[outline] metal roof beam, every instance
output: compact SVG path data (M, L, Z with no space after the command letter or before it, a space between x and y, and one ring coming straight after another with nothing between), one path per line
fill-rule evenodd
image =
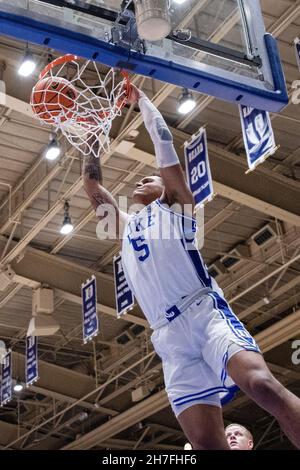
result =
M70 262L63 259L36 249L28 248L22 257L17 262L13 262L11 266L15 274L12 281L32 288L36 288L43 284L51 286L55 291L57 297L64 299L82 306L81 291L81 284L93 274L96 276L98 286L101 293L101 303L96 304L100 312L111 316L116 319L117 317L113 299L114 295L114 288L112 276L103 273L95 272L91 269ZM143 325L145 328L149 326L144 317L127 313L120 321L128 322ZM134 311L138 312L137 307ZM2 241L0 237L0 246Z

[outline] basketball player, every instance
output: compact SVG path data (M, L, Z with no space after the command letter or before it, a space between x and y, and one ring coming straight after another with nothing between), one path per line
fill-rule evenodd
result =
M122 239L122 262L127 281L153 330L151 339L157 353L162 360L166 390L172 408L193 449L219 449L230 450L224 432L221 403L231 397L237 386L259 405L277 418L283 430L295 445L300 447L300 400L281 385L271 374L255 341L233 313L214 279L210 277L199 253L194 247L195 221L192 217L194 205L193 197L186 183L183 171L173 145L172 136L162 116L145 94L133 86L128 103L138 103L147 129L153 142L160 176L145 177L137 184L133 196L134 202L143 205L140 211L129 216L120 210L114 198L102 185L102 174L99 160L92 157L87 158L84 165L84 186L99 219L113 218L112 211L117 214L116 233ZM162 237L165 223L172 232L172 237ZM187 209L183 216L181 211L186 205Z
M253 437L249 430L243 426L239 424L232 423L226 427L225 431L225 435L229 446L231 450L253 450Z

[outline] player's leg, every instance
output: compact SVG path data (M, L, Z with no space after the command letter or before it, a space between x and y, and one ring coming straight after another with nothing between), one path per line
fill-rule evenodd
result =
M162 359L165 386L172 409L193 449L210 450L208 449L230 450L225 437L219 392L224 391L221 382L214 372L203 359L201 352L202 346L202 324L205 320L199 321L198 309L198 303L194 302L184 313L168 324L154 331L151 338L152 342L157 353Z
M214 292L208 295L213 302L210 309L208 304L206 314L210 320L207 324L206 331L206 341L202 351L204 359L217 374L223 378L223 384L228 387L231 380L259 405L275 417L288 437L296 446L300 448L300 400L281 385L273 376L269 370L253 338L234 314L224 298Z
M183 411L177 418L187 438L192 445L194 450L230 450L224 432L224 426L221 407L208 405L201 404L197 404L190 407Z
M289 391L281 384L277 381L268 368L263 358L260 354L250 351L241 351L236 354L228 361L227 368L228 373L234 382L252 399L260 406L274 416L287 436L296 447L300 448L300 399Z

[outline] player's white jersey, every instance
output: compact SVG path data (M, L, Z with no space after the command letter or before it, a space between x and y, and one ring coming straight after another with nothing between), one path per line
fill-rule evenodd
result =
M183 298L202 288L209 288L223 296L222 291L210 276L199 252L195 247L196 223L195 219L174 212L166 205L156 200L141 211L129 217L124 230L122 249L122 264L127 281L151 326L157 324L164 316L167 309L175 304Z

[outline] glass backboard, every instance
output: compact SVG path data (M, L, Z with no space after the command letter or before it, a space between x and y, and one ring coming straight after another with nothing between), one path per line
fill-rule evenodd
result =
M133 1L103 0L84 1L80 0L0 0L0 34L18 38L66 53L70 53L100 62L106 65L125 69L133 73L153 78L198 92L204 93L221 99L275 112L279 112L288 102L288 97L276 41L272 36L266 33L259 0L187 0L181 4L170 1L169 12L172 28L170 34L164 39L156 42L144 41L138 37L135 19Z

